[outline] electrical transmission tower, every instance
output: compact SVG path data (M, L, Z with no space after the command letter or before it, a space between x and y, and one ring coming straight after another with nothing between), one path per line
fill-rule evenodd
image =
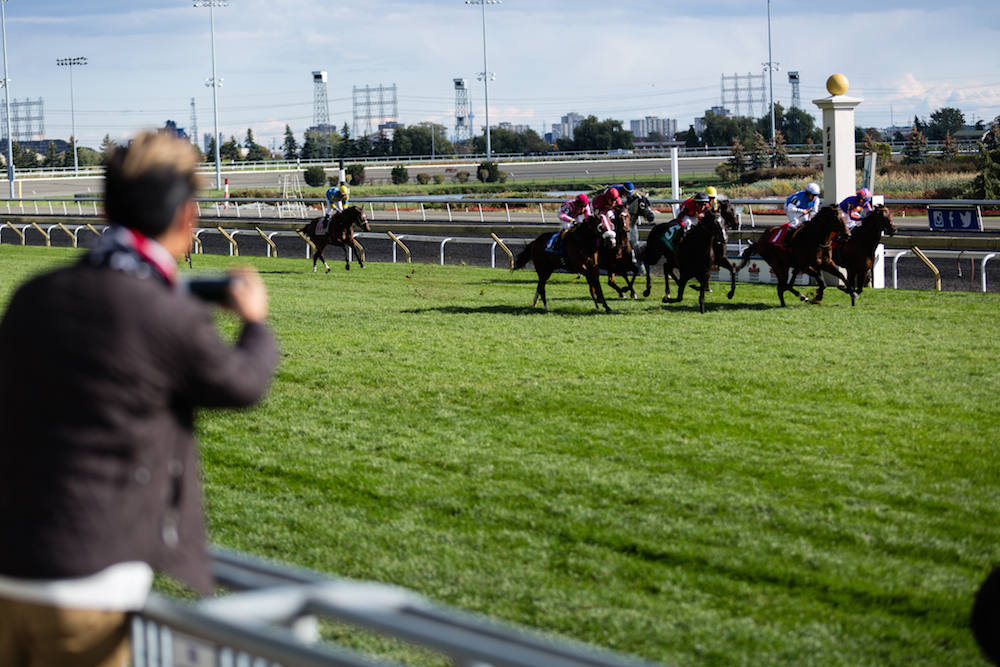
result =
M722 106L731 110L735 116L761 117L768 113L768 107L766 99L764 74L755 74L749 73L745 75L721 75Z
M469 107L470 107L468 90L466 84L466 80L461 78L454 78L455 98L455 142L461 142L466 141L471 138L471 131Z
M197 118L195 102L195 98L193 96L190 103L191 109L190 131L189 137L194 145L197 146L199 141L198 136Z
M791 108L801 108L800 103L800 92L799 88L800 82L799 71L790 71L788 74L788 80L791 85L792 90L791 103Z
M353 105L354 123L353 130L358 136L360 128L364 126L364 133L359 136L370 136L374 134L372 124L374 120L376 131L386 124L398 122L397 90L396 83L389 86L380 85L376 86L353 87Z
M313 126L322 129L326 129L330 127L328 98L327 91L327 71L312 71L314 86L314 99Z

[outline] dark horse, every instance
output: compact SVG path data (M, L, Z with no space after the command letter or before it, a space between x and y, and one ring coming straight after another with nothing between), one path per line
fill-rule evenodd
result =
M674 244L674 251L670 247L672 238L678 238L677 229L680 225L676 221L655 226L650 233L643 257L646 273L647 285L643 296L648 296L651 290L651 267L664 258L665 297L661 300L665 303L681 302L688 280L696 279L699 286L699 311L705 313L704 299L712 267L724 261L730 268L731 288L727 296L730 300L735 292L735 273L725 257L725 248L728 237L722 213L709 210L702 214L698 221ZM678 294L675 299L670 296L670 277L678 283Z
M883 234L893 236L896 230L890 212L881 204L872 211L851 231L850 237L845 243L835 243L833 249L833 258L838 266L844 267L847 277L847 285L859 295L869 282L874 262L874 254Z
M327 225L325 234L316 235L316 229L323 217L315 218L300 230L312 243L315 247L315 251L312 257L313 261L313 273L317 271L317 260L322 260L328 274L331 270L322 253L328 244L343 247L345 255L345 269L350 270L350 260L349 247L356 248L359 266L364 269L364 249L354 237L354 226L369 232L370 228L366 216L362 210L354 206L350 206L342 211L333 214Z
M824 270L846 283L846 278L832 260L832 244L835 237L847 238L848 232L843 214L837 206L829 205L820 209L816 216L802 225L786 243L781 243L779 237L782 226L768 227L760 237L743 252L737 272L749 263L752 254L756 253L774 269L778 282L777 288L780 305L785 307L784 292L788 290L803 301L810 300L794 289L794 281L799 273L804 273L817 280L818 288L812 303L821 304L826 284L823 275ZM837 286L849 294L854 306L857 294L849 286L843 287ZM791 280L787 273L792 269Z
M615 230L615 243L613 247L602 246L599 251L598 258L598 267L608 273L608 285L615 290L621 299L627 291L633 299L635 295L633 284L639 273L630 239L631 217L628 209L624 206L615 208L614 226ZM623 275L626 285L623 289L615 283L615 274Z
M547 313L549 311L545 291L545 284L554 271L560 268L565 268L572 272L582 274L586 277L596 309L602 305L608 313L610 309L604 297L599 279L598 252L602 243L611 246L615 245L615 230L604 223L599 216L591 216L563 233L562 244L563 251L561 255L546 251L546 244L552 236L552 232L543 233L523 249L516 258L513 269L524 268L529 261L533 263L538 276L536 291L532 305L534 308L540 296Z
M665 294L663 302L670 302L669 276L674 275L675 270L680 268L678 255L682 252L691 253L691 260L683 260L688 263L691 277L700 276L700 268L692 264L696 257L700 259L706 257L705 251L700 245L705 242L706 231L711 231L711 247L709 272L714 265L728 269L730 273L731 288L727 295L730 300L735 292L736 269L726 256L726 245L728 241L727 228L738 227L734 208L728 200L720 200L718 213L708 211L701 220L711 219L716 230L707 226L695 237L697 244L686 244L687 235L681 233L680 223L676 220L654 226L649 235L645 247L640 255L645 268L647 283L643 295L649 296L651 289L651 268L664 259Z

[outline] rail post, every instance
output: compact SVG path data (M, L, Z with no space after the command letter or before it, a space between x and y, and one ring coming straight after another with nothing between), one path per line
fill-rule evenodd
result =
M14 231L19 238L22 246L26 245L25 244L25 237L23 232L15 227L11 222L5 220L4 224Z
M58 222L58 227L67 234L70 238L72 242L72 247L77 249L78 245L76 237L62 222Z
M268 256L277 257L277 249L276 245L271 238L262 231L259 227L255 227L255 229L258 233L265 241L268 245Z
M987 290L987 277L986 266L988 262L999 254L995 252L993 253L989 253L982 258L981 274L982 290L985 293Z
M366 257L364 248L356 238L352 238L352 244L356 249L358 253L358 257L362 263L366 261Z
M936 291L942 291L942 285L940 272L937 268L921 250L916 246L912 246L911 249L913 252L927 268L929 268L934 276L935 286Z
M223 229L220 225L215 228L229 241L230 245L230 256L239 256L238 245L233 235L231 235Z
M317 249L315 244L300 230L296 230L296 233L306 242L307 246L311 249L313 253L316 253Z
M402 242L397 236L390 231L386 231L387 236L395 243L395 245L402 249L406 257L406 262L411 264L411 255L409 250Z
M29 223L44 237L45 241L45 247L51 247L51 242L49 234L42 229L36 222ZM37 207L37 201L36 204Z
M491 232L490 235L494 241L505 253L508 257L509 265L512 270L514 267L514 257L512 253L506 245L495 233Z

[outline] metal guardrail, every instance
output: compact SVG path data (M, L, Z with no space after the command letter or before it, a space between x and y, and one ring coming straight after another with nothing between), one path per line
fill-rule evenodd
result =
M191 603L153 594L143 610L134 616L132 630L134 667L184 667L257 665L370 667L391 664L319 640L317 620L327 619L422 647L444 656L460 667L635 667L652 664L567 639L556 639L434 603L413 591L387 585L333 578L316 572L269 561L235 551L215 547L212 551L215 576L232 593Z

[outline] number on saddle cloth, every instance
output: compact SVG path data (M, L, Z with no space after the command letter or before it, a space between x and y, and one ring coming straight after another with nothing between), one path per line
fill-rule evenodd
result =
M781 247L788 247L789 242L795 231L787 223L780 226L768 239L771 244Z
M325 235L329 224L329 220L327 216L324 215L319 218L316 224L315 233L317 236L321 236Z
M676 254L676 248L684 233L682 224L676 220L668 224L670 225L663 231L663 242L666 247L671 253Z

